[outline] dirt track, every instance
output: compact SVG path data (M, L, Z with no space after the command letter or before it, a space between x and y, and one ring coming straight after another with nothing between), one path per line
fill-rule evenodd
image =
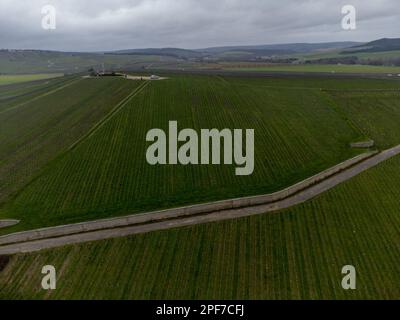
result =
M19 221L17 220L13 220L9 219L11 220L0 220L0 228L3 228L11 226L19 223Z
M129 225L107 229L85 232L84 229L84 224L78 224L82 226L82 232L77 234L63 235L55 237L23 242L6 244L0 247L0 255L4 255L27 252L30 252L72 244L119 237L136 234L179 227L232 219L281 210L304 202L365 171L388 159L400 154L400 145L382 152L369 158L366 160L321 181L293 195L281 200L272 203L218 211L172 219L163 220L156 222L150 222L142 224Z
M313 176L280 191L270 194L232 199L212 202L188 206L138 214L129 215L121 217L111 218L46 228L16 233L4 236L0 236L0 246L13 243L17 243L69 235L85 232L89 232L107 229L157 222L174 219L220 211L248 207L265 204L273 203L284 199L310 187L323 180L355 165L377 154L377 152L367 152L345 161Z

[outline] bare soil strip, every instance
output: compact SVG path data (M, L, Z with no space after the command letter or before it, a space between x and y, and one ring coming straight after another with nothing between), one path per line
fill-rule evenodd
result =
M0 255L5 255L38 251L39 250L53 248L71 244L107 239L173 228L193 225L244 217L276 211L294 206L311 199L343 182L348 180L388 159L400 154L400 145L372 156L363 161L358 163L283 199L270 203L251 205L228 209L218 209L205 213L201 213L181 216L176 218L166 218L163 220L158 220L151 219L153 213L140 215L150 219L146 222L131 225L130 217L111 219L106 221L118 221L119 223L125 220L125 225L120 226L116 225L112 228L93 230L89 230L93 223L103 223L104 220L78 224L79 228L81 229L80 233L68 234L64 234L60 233L56 236L34 240L30 240L19 242L15 236L24 234L25 240L27 233L22 233L1 237L3 245L0 245ZM49 228L29 232L31 236L38 235L44 230L55 229L53 228ZM68 228L74 225L57 227L59 232L63 228ZM88 230L85 227L89 226Z
M19 223L21 221L17 220L13 220L11 219L9 220L0 220L0 229L3 228L15 225Z

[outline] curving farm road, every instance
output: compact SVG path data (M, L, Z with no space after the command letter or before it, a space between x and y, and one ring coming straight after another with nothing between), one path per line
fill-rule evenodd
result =
M331 174L322 180L316 180L312 184L308 183L304 189L297 191L295 187L303 183L297 184L281 192L294 188L292 194L279 200L255 205L259 199L265 199L268 195L223 201L201 205L161 211L118 218L93 221L71 225L48 228L18 233L0 237L0 255L5 255L30 252L72 244L107 239L173 228L244 217L271 212L291 207L309 200L326 191L381 163L386 160L400 154L400 145L376 154L371 154L357 162L350 163L348 167L337 172L331 170ZM208 212L193 209L208 207ZM251 204L237 207L238 203L243 203ZM225 209L228 203L231 208Z

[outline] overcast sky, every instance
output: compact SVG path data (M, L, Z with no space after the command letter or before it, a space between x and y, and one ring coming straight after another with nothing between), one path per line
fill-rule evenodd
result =
M96 51L133 48L168 47L199 48L213 46L263 44L299 42L366 41L384 37L400 37L400 0L233 0L5 0L0 0L0 47L20 49L46 49L70 51ZM357 10L357 29L353 31L346 31L341 28L342 6L348 4L355 6ZM46 30L42 29L42 7L48 3L56 8L56 30Z

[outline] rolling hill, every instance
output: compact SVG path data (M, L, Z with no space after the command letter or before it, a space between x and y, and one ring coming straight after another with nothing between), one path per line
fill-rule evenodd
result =
M362 45L355 46L346 50L345 49L342 53L348 54L349 53L359 53L376 52L380 52L395 51L400 50L400 38L395 38L391 39L387 38L383 38L383 39L376 40Z
M264 45L242 46L232 46L214 47L191 50L176 48L158 48L136 49L132 49L109 52L109 54L140 55L149 55L168 56L180 59L199 59L203 58L214 59L226 59L231 60L237 59L241 60L252 59L263 56L281 56L330 50L335 49L342 49L352 47L362 43L354 42L330 42L326 43L304 43L282 44Z
M246 46L236 46L214 47L198 49L168 48L157 48L129 49L106 52L63 52L40 50L10 50L6 49L0 50L0 74L58 73L76 73L85 72L90 68L100 69L104 65L106 69L121 70L172 69L195 69L204 64L226 62L259 62L289 64L293 62L302 63L306 61L313 61L318 64L354 64L353 58L359 59L358 64L364 64L365 59L372 55L384 55L378 57L372 56L375 61L373 65L393 65L392 59L397 59L396 50L400 51L400 39L381 39L364 44L357 42L298 43L264 45ZM337 59L332 61L325 59ZM348 62L350 56L351 63Z
M198 58L202 57L206 54L197 51L177 48L149 48L145 49L135 49L121 50L113 52L107 54L130 55L146 55L163 56L174 57L179 59L183 59Z
M289 53L308 53L322 50L335 49L342 49L357 46L362 44L358 42L328 42L326 43L302 43L280 44L265 45L251 46L237 46L215 47L200 49L198 51L216 54L216 53L220 53L236 51L246 51L250 52L267 51L277 51Z
M85 72L90 68L94 67L96 69L102 68L103 63L106 69L143 69L151 65L157 67L161 67L165 65L177 63L177 58L170 56L162 55L138 54L132 55L97 53L71 52L45 51L41 50L0 50L0 74L18 74L41 73L74 73Z

